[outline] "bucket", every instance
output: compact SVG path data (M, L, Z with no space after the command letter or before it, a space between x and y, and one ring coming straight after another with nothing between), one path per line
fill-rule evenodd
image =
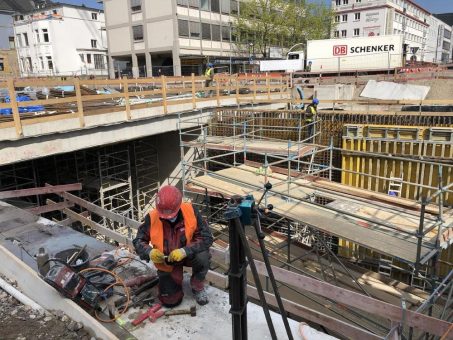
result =
M89 256L87 250L83 250L81 254L78 256L77 260L73 262L71 266L75 271L79 271L84 269L88 267L89 260ZM59 252L55 254L55 258L56 258L63 261L67 263L68 261L75 253L80 251L81 247L73 247L75 248L70 248Z

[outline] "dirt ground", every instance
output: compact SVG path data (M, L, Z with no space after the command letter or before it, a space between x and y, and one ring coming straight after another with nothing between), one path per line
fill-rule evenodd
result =
M55 339L70 339L93 340L97 339L88 334L90 333L83 329L83 325L72 320L67 316L62 313L54 315L49 313L41 314L27 306L22 305L21 303L0 288L0 339L5 340L10 340L47 339L51 340Z

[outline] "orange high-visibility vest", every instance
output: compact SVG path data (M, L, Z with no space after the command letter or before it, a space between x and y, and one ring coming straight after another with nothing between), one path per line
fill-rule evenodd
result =
M164 250L164 241L163 224L156 209L155 209L149 213L151 221L150 232L150 245L154 248L159 249L163 254ZM197 220L191 203L182 203L180 208L183 216L185 230L185 234L187 241L187 245L189 245L191 241L195 231L197 227ZM155 264L156 268L162 271L169 272L173 271L173 266L164 263L162 264Z

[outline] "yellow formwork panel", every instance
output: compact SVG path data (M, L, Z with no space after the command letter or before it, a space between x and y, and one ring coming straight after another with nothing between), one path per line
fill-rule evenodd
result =
M442 162L442 176L443 186L453 182L453 128L440 128L370 125L345 125L342 144L343 151L342 158L342 170L341 183L347 185L384 193L388 192L391 177L400 177L407 182L414 183L414 185L402 184L400 197L417 200L421 197L428 197L434 193L439 185L439 166L434 164L423 164L411 161L410 157L436 162ZM365 258L376 258L380 255L351 242L339 239L339 254L346 257ZM446 275L452 267L453 259L453 246L442 252L438 262L440 275ZM389 156L384 158L348 153L348 151L355 151L377 153ZM447 193L443 197L446 205L453 206L453 194ZM393 160L391 156L406 157L409 160ZM434 189L416 187L415 183L419 183ZM407 265L397 262L397 266L408 269Z

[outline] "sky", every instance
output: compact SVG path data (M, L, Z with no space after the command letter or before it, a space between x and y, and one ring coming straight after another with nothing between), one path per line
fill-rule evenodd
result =
M415 2L424 8L433 13L453 13L453 0L415 0ZM84 4L89 7L101 8L101 5L97 3L97 0L59 0L58 2L77 4ZM324 3L329 4L332 2L329 0L310 0L316 2L326 2Z

